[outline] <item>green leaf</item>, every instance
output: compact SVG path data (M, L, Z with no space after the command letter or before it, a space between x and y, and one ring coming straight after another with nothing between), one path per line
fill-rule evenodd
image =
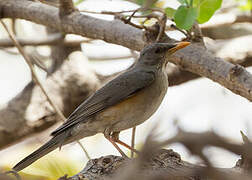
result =
M190 0L190 7L194 6L193 5L193 0Z
M166 14L168 18L173 18L176 11L175 9L168 7L164 9Z
M181 5L177 10L175 13L174 17L174 21L175 21L177 27L181 29L189 30L191 28L195 21L197 17L197 9L193 7L189 7Z
M205 0L194 0L193 3L194 8L195 7L199 7L199 5Z
M198 0L199 5L198 3L197 5L198 9L198 15L197 19L200 24L207 22L213 15L217 9L218 10L221 6L222 2L222 0Z

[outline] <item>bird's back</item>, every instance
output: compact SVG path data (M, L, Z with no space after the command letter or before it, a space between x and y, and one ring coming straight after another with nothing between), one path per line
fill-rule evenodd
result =
M160 105L166 93L168 86L168 81L166 73L160 72L156 76L155 80L151 85L139 91L127 99L107 109L103 112L99 113L95 118L94 122L98 122L97 126L102 122L103 126L101 127L105 127L105 125L112 131L117 132L134 127L142 123L146 120L153 114L154 114ZM100 129L95 126L94 125L94 129ZM104 129L100 128L101 133Z

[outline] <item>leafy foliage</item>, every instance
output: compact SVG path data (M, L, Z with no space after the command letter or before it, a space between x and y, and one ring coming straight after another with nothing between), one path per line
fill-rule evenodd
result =
M175 14L176 10L172 8L168 7L166 7L165 10L165 12L168 18L173 18Z
M182 29L189 30L192 26L196 20L201 24L206 22L212 17L216 10L217 10L221 7L222 1L223 0L177 0L179 1L181 5L179 7L176 11L174 15L174 20L177 26L178 27Z
M222 0L196 0L199 2L195 5L198 6L198 15L197 19L200 24L207 22L213 15L217 9L218 10L221 6Z
M178 27L182 29L186 29L186 30L191 28L194 23L194 22L197 17L197 9L193 7L182 5L177 9L177 10L174 15L174 20L177 26Z

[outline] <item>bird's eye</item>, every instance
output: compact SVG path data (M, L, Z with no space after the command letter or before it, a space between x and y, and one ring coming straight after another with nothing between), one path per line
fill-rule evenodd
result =
M155 51L156 54L161 52L161 48L157 48Z

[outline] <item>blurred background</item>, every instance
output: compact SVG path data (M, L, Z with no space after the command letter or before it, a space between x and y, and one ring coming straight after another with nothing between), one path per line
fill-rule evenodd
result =
M252 104L246 99L233 93L214 82L205 78L200 78L179 85L170 87L163 102L158 110L148 121L137 127L136 132L136 145L139 150L149 133L155 128L155 133L159 135L156 137L160 140L174 136L179 128L189 131L198 132L213 131L233 142L242 143L242 139L240 133L240 129L249 137L251 137L250 130L252 127ZM251 36L252 28L251 23L244 22L240 23L231 23L237 15L244 14L249 14L251 10L246 9L247 1L237 1L227 0L222 2L222 8L206 23L201 25L203 33L206 36L205 41L208 48L221 58L236 58L240 59L251 58L252 52L251 43L247 37ZM106 76L127 69L134 61L132 53L129 49L116 45L106 43L100 40L95 40L90 43L82 43L81 47L82 53L74 53L68 57L70 62L72 58L79 58L86 62L90 68L94 70L99 74ZM29 178L32 174L34 179L54 179L65 174L73 175L80 171L85 165L88 159L77 143L64 146L60 152L58 149L38 161L23 171ZM20 92L31 80L30 71L22 56L15 53L19 52L14 48L0 49L0 107L4 108L8 102ZM0 166L7 170L38 147L43 143L49 139L50 132L57 127L60 123L45 131L27 139L22 142L4 149L0 151ZM75 1L77 7L81 10L100 12L101 11L119 11L133 9L139 7L137 4L121 0L86 0L84 1ZM104 138L102 134L80 140L92 158L113 154L119 155L112 145ZM239 157L229 152L220 149L208 147L205 151L216 167L230 167L234 166ZM46 37L46 32L44 27L24 20L16 20L16 28L19 36L26 37ZM193 156L180 144L174 144L166 148L171 148L180 154L184 160L191 162L196 162L200 163L198 158ZM175 0L160 0L158 2L160 7L171 7L176 9L180 4ZM132 129L121 132L120 136L121 140L130 144ZM48 56L51 49L47 46L39 46L35 49L44 56ZM46 72L37 67L36 71L42 83L47 77ZM179 39L183 38L183 34L177 31L171 31L166 33L174 38ZM113 20L113 16L98 14L92 14L88 13L88 15L108 20ZM4 29L0 25L0 37L4 39L8 37ZM67 35L67 39L80 39L81 37L74 35ZM5 22L10 25L11 21L7 20ZM129 150L123 149L129 154ZM250 72L252 68L247 68Z

